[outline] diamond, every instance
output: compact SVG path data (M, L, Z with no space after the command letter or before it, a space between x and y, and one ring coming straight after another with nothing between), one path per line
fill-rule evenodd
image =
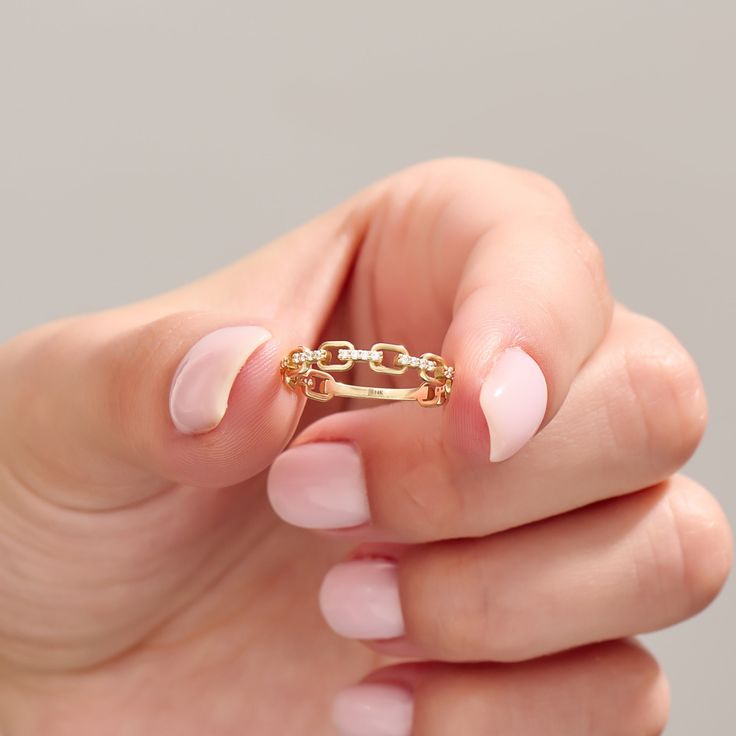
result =
M358 350L351 350L350 353L350 358L354 360L358 359Z
M397 359L397 363L400 365L408 365L410 361L410 357L409 356L404 354L400 354Z
M410 365L413 367L418 367L420 362L419 358L415 357L411 357L410 360Z

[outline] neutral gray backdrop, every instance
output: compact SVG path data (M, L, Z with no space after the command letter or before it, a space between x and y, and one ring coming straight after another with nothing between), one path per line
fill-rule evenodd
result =
M0 0L0 339L53 317L129 301L172 287L228 263L390 171L427 158L451 154L496 158L542 171L566 188L582 221L605 249L612 283L621 301L662 321L674 330L701 363L713 415L706 440L688 470L715 490L733 520L734 442L734 214L736 19L733 2L660 0L493 2L275 2L116 0ZM674 690L671 736L733 733L736 721L735 594L731 584L713 607L693 621L647 639L668 670Z

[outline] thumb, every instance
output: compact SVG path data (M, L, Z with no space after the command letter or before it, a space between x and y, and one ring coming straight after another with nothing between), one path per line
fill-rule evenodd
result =
M0 348L0 451L4 465L25 485L54 496L55 501L74 506L108 508L133 503L175 483L206 487L234 486L264 470L291 438L306 402L299 394L284 389L279 371L281 357L298 344L314 346L330 314L359 241L338 209L231 267L190 286L138 305L48 325L19 337Z

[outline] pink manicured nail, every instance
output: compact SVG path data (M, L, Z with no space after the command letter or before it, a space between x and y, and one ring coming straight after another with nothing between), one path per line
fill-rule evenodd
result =
M288 449L276 458L270 469L267 482L269 499L276 513L287 522L300 527L318 529L332 529L352 527L365 523L370 518L365 481L361 458L356 448L349 442L314 442Z
M497 358L481 387L480 403L488 424L490 435L490 461L497 462L509 458L525 445L537 431L546 412L547 400L547 385L543 374L537 363L522 349L514 347L506 350Z
M227 409L229 395L236 377L255 349L272 337L271 333L258 325L224 327L208 334L197 341L182 360L175 373L170 390L169 407L173 423L180 432L191 434L206 432L215 428L221 421Z
M320 605L324 618L335 632L345 637L359 639L388 639L401 636L405 630L399 594L396 564L388 560L364 559L341 563L330 570L324 580L320 592Z
M332 711L332 718L341 736L410 736L413 716L413 697L408 689L398 686L374 683L366 683L344 690L336 696Z

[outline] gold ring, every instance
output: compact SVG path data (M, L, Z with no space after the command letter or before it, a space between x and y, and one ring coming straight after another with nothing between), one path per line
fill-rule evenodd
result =
M352 398L364 398L390 400L416 400L422 407L441 406L449 399L455 369L440 356L433 353L425 353L415 358L402 344L376 343L368 350L356 349L350 341L325 341L315 350L302 346L295 347L281 360L280 369L284 381L290 389L300 391L308 398L325 402L336 396ZM367 363L374 372L397 375L405 373L409 368L416 368L423 383L416 388L387 388L351 385L337 381L330 373L350 370L357 362Z

